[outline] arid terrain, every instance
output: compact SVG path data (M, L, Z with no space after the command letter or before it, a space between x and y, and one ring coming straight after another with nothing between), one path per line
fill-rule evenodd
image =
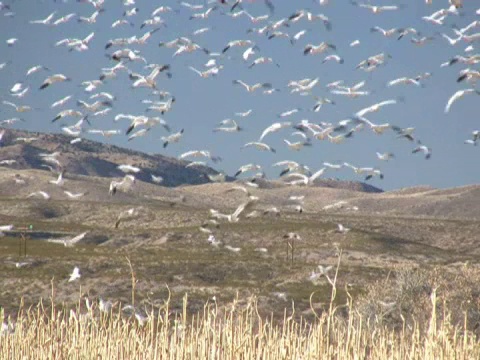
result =
M206 226L222 244L214 247L206 241L209 234L199 228L209 220L211 208L229 214L248 198L242 190L228 191L245 181L183 185L170 187L142 181L140 175L133 186L112 196L108 190L113 177L66 172L63 186L51 184L57 175L49 171L25 166L0 167L0 225L15 225L11 231L5 231L0 240L0 305L12 313L23 299L25 305L34 304L53 295L57 303L76 303L80 297L101 298L128 304L132 296L132 277L128 259L134 269L136 302L146 306L162 304L170 292L177 310L181 310L182 297L188 293L190 311L200 310L207 299L215 298L227 302L237 295L242 299L256 295L261 312L283 314L284 307L291 307L293 299L298 315L312 316L311 306L319 308L330 299L331 287L324 275L313 281L308 278L318 265L335 267L340 258L337 301L342 304L348 291L351 295L362 294L369 285L403 269L440 267L441 271L454 271L467 263L476 269L480 253L480 186L468 186L444 190L422 187L383 192L367 192L341 185L290 186L278 181L258 180L258 188L248 187L251 194L260 198L250 210L256 210L255 217L241 217L238 222L221 221L218 226ZM80 242L71 247L47 241L51 239L70 238L83 232L88 232ZM287 197L305 195L302 213L295 210L295 204ZM81 279L71 282L67 281L75 265L80 268ZM27 196L41 189L51 195L48 200ZM296 232L301 238L293 241L293 261L291 257L292 244L284 236L290 232ZM12 145L0 149L21 161ZM86 194L76 199L67 198L65 190ZM134 207L136 215L122 217L116 227L120 214ZM345 234L337 232L337 223L351 229ZM26 257L21 243L22 232L26 237ZM15 262L27 262L18 269ZM266 211L276 206L278 212ZM168 174L157 172L166 178Z

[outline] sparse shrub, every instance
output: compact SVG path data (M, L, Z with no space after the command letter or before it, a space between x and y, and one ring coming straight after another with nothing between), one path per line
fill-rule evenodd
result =
M43 201L40 203L34 203L31 208L32 211L35 216L40 219L52 219L60 217L68 214L68 211L64 207L56 205L57 204L51 205L53 204L47 204Z
M465 266L454 270L447 266L431 268L400 269L392 273L387 279L378 281L367 287L365 294L360 296L356 304L356 308L363 318L369 321L399 329L403 327L405 322L407 326L413 326L414 322L423 331L428 329L431 313L424 310L431 307L431 297L434 290L438 299L436 306L437 321L442 320L448 310L449 320L455 327L463 327L466 320L467 330L478 331L480 326L480 270Z

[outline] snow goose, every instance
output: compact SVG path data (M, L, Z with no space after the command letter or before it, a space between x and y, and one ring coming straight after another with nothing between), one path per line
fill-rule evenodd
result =
M71 81L72 80L68 77L62 74L54 74L54 75L47 77L44 81L40 87L40 90L47 88L49 86L50 86L55 83L67 81Z
M289 178L294 177L298 179L287 182L290 185L313 185L316 179L323 175L327 169L325 166L314 173L310 176L308 176L304 174L296 172L291 172L287 174L284 178Z
M137 173L141 171L141 169L137 167L127 164L122 164L117 166L117 168L121 171L125 173Z
M26 105L17 105L11 102L3 100L5 101L1 102L5 105L7 105L12 107L16 110L15 111L20 113L27 112L33 109L30 106Z
M65 190L64 193L69 197L67 198L74 199L79 199L79 198L84 196L87 193L73 193L69 191Z
M395 85L404 84L404 85L408 84L412 84L417 86L421 86L421 83L416 79L406 77L402 77L389 81L387 84L388 87L395 86Z
M66 15L62 17L61 17L54 21L52 25L55 26L59 26L57 25L63 24L68 22L76 16L77 16L76 13L70 13Z
M356 113L355 112L355 116L360 118L371 112L378 112L383 106L395 104L396 104L398 100L392 99L383 101L380 102L372 105L361 110Z
M247 67L250 69L254 67L256 65L262 64L273 63L278 67L280 67L281 66L277 63L275 63L271 57L260 57L256 59Z
M26 75L27 76L29 76L41 70L50 71L50 69L42 65L38 65L31 67L27 70Z
M259 198L254 196L249 196L249 199L245 202L239 205L233 213L229 214L224 214L219 212L219 211L214 209L210 209L210 217L220 220L226 220L231 223L235 223L239 221L243 213L250 210L258 201Z
M390 37L398 33L399 29L395 28L393 28L386 30L378 26L375 26L370 29L370 32L376 32L380 33L384 36L386 37Z
M351 130L346 133L333 136L329 133L327 135L328 139L331 143L338 144L342 143L346 140L345 139L349 138L353 136L354 130Z
M184 153L179 156L179 159L184 159L188 157L204 157L210 159L212 162L217 163L223 160L222 159L221 157L212 155L210 151L206 150L192 150Z
M321 43L317 45L309 44L308 43L305 47L303 53L305 55L309 55L320 54L330 49L336 50L336 46L332 44L324 42Z
M66 247L72 247L76 244L83 239L88 232L84 232L71 238L55 239L48 239L47 242L53 243L62 244Z
M338 223L340 224L337 224L337 227L336 232L343 234L344 234L348 233L351 229L346 227L342 224Z
M419 146L415 148L412 152L413 153L423 152L425 156L425 159L430 159L431 155L432 152L430 148L424 145L419 145Z
M392 125L391 128L398 134L396 138L400 138L404 137L407 139L411 141L414 141L413 133L415 129L414 127L404 128L399 127L394 125Z
M289 140L285 139L283 140L290 150L299 151L305 147L306 146L312 146L311 142L307 140L306 141L302 141L290 142Z
M257 171L261 169L261 166L257 164L249 163L251 164L247 164L240 167L234 175L234 177L238 177L241 174L251 171Z
M65 171L61 171L63 172L60 172L56 180L49 180L49 183L55 185L59 186L63 186L64 182L63 176L64 178Z
M241 148L241 149L249 147L254 147L262 151L269 151L273 153L276 153L276 150L265 143L261 142L251 142L244 144Z
M278 123L274 123L266 128L262 133L258 141L261 142L267 134L279 131L280 130L292 126L292 123L290 122L276 122Z
M393 153L389 152L382 153L376 152L376 155L378 159L383 161L387 161L396 157L395 156Z
M166 137L162 137L161 139L163 142L163 148L165 148L169 145L167 144L175 143L179 142L179 141L183 135L184 131L184 129L181 129L179 132L172 134Z
M81 278L80 270L78 266L75 266L72 272L69 277L68 282L72 282L80 278Z
M230 120L231 126L229 127L221 126L223 127L218 127L213 130L213 132L230 132L228 133L238 132L243 130L243 128L238 125L235 120Z
M48 200L50 199L50 195L47 193L43 191L35 191L37 192L33 192L28 195L27 198L36 197L40 197L46 200Z
M369 3L359 3L356 1L350 1L352 5L356 5L356 6L370 10L373 14L379 14L386 11L394 11L399 10L405 8L405 5L389 5L383 6L373 5Z
M241 80L233 80L232 83L242 85L247 91L248 92L253 92L258 89L260 88L264 88L267 89L272 88L272 85L269 83L257 83L253 85L249 85L244 82Z

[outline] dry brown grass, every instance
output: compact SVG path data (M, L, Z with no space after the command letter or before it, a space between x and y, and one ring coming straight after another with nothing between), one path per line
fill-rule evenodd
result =
M168 298L163 305L145 311L145 322L137 321L133 315L125 316L120 309L102 313L95 306L85 307L82 298L74 308L56 305L54 289L48 305L41 302L36 306L25 309L21 306L15 321L7 319L0 336L0 358L5 359L324 359L475 359L480 358L480 345L468 322L468 310L464 308L464 321L457 325L452 318L452 314L457 314L459 310L450 311L445 307L438 311L440 305L449 304L437 291L443 284L439 283L429 291L428 301L421 304L425 316L416 319L413 315L408 321L402 316L401 326L394 328L374 317L368 318L361 313L350 295L346 304L341 306L335 305L338 268L332 282L331 302L323 308L321 313L317 311L314 322L307 322L303 319L295 320L295 306L285 310L283 320L259 315L255 296L243 301L236 298L228 305L222 306L215 299L207 301L199 313L189 314L187 310L188 296L184 296L183 311L173 312Z

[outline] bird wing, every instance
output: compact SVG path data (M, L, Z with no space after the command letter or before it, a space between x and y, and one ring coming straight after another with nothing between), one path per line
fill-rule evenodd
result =
M312 183L325 172L326 168L327 167L324 167L322 168L316 172L311 176L310 175L309 181Z
M365 108L357 112L355 115L357 119L362 118L363 118L364 115L367 114L372 111L372 107L374 106L370 106L370 107Z
M73 244L72 245L77 243L84 238L87 233L88 232L84 232L74 237L69 240L68 241L69 244Z
M462 96L464 92L464 90L460 90L456 92L450 97L450 98L447 103L444 112L447 113L448 113L452 104Z
M399 8L399 6L395 5L391 5L389 6L380 6L379 9L383 11L384 10L398 10Z
M202 72L201 72L193 67L191 66L189 66L190 69L199 75L202 76Z
M238 190L243 192L249 196L250 194L250 192L245 187L241 186L235 186L231 188L225 191L227 192L231 192L233 191Z
M355 91L361 88L365 85L366 82L364 81L362 81L358 83L353 86L352 89L353 90Z
M388 82L387 85L388 87L396 85L400 83L406 79L404 78L397 78L399 79L395 79Z
M84 43L89 43L94 36L95 33L93 32L91 33L81 41Z
M280 123L275 123L265 129L262 133L259 139L259 142L261 142L264 137L269 133L279 129L281 128Z
M147 78L149 81L153 81L158 75L160 73L161 69L160 67L156 66L147 77Z
M387 105L396 104L397 102L397 100L392 99L390 100L383 101L377 104L379 107Z
M18 106L13 103L8 101L3 101L3 104L6 105L12 106L12 107L16 109L17 107Z
M244 82L241 80L233 80L234 85L235 84L239 84L243 86L248 90L249 86L250 85L248 85Z
M285 175L285 178L289 178L294 177L301 178L302 180L302 182L307 183L308 181L308 177L305 175L300 173L294 172L296 173L287 173L289 174Z
M240 204L232 215L232 218L235 219L239 219L240 215L245 211L251 209L254 204L255 204L256 200L249 199L247 202Z
M63 239L47 239L47 242L60 244L64 244L65 240L66 239L61 238Z

